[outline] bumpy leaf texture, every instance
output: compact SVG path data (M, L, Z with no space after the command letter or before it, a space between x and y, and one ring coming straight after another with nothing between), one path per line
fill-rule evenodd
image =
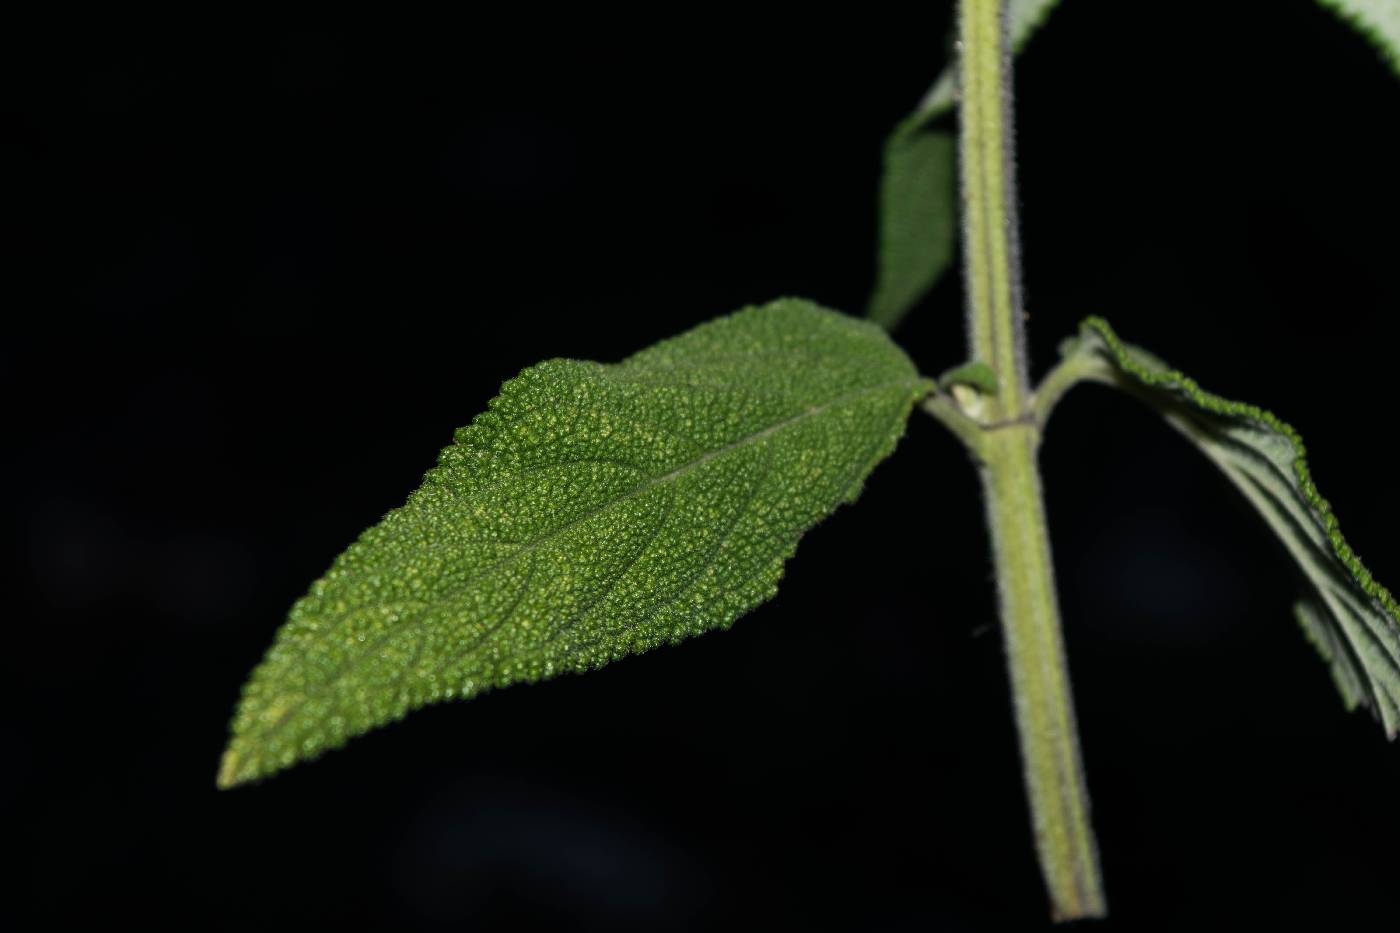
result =
M523 371L450 445L409 501L361 536L293 608L265 658L244 688L218 778L221 787L251 780L308 758L429 703L474 696L489 689L597 668L622 657L730 624L771 595L801 535L840 504L854 499L874 466L894 449L913 404L930 386L879 328L799 300L785 299L713 321L613 365L554 359Z
M1079 337L1067 343L1064 351L1089 367L1089 377L1121 387L1153 406L1227 476L1274 532L1302 573L1305 591L1295 610L1307 636L1328 662L1347 708L1367 707L1378 717L1392 740L1400 729L1400 608L1389 591L1375 580L1340 533L1336 517L1314 484L1303 444L1295 430L1270 413L1255 406L1223 399L1204 390L1193 380L1146 353L1120 341L1106 322L1093 317L1083 323Z

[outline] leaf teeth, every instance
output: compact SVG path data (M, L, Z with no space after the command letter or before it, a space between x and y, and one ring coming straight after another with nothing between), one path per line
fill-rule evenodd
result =
M1147 353L1120 341L1109 325L1098 317L1083 322L1080 342L1072 352L1101 360L1108 378L1159 409L1169 423L1192 442L1222 470L1268 524L1302 572L1311 592L1295 609L1306 635L1332 668L1333 677L1348 709L1365 705L1380 721L1388 738L1394 739L1400 724L1400 607L1387 589L1376 582L1339 531L1336 515L1314 485L1302 440L1292 427L1259 407L1225 399L1201 389L1196 382Z
M880 328L796 299L784 299L711 322L612 365L555 359L523 371L447 449L407 504L364 533L295 606L243 693L217 777L218 787L234 787L310 758L424 705L597 667L624 656L723 627L771 596L800 535L857 492L875 465L894 448L915 401L930 388Z

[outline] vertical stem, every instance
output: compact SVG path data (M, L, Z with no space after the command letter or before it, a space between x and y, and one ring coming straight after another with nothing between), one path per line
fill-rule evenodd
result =
M1020 416L1029 388L1021 298L1013 146L1011 60L1006 45L1004 4L998 0L962 0L959 5L960 154L966 289L969 305L969 356L987 364L999 375L1000 391L996 401L1002 420Z
M960 154L966 287L969 305L970 355L992 367L998 378L998 394L986 400L989 415L978 448L997 581L1002 627L1036 847L1056 920L1103 916L1106 912L1062 638L1036 453L1040 436L1031 411L1020 285L1011 110L1011 70L1003 0L960 0L958 17L960 46Z
M982 478L993 549L1003 634L1037 854L1056 920L1103 916L1106 909L1075 718L1069 673L1061 633L1041 488L1035 455L1038 438L1033 425L1020 424L984 433Z

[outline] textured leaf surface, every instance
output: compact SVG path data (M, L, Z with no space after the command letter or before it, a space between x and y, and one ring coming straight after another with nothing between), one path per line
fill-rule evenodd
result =
M523 371L447 449L409 501L362 535L296 605L244 689L218 779L222 787L250 780L305 759L429 703L473 696L487 689L594 669L618 658L728 625L772 594L800 535L841 503L855 498L874 465L892 451L915 400L929 389L902 352L877 327L801 301L786 299L716 320L613 365L555 359Z
M1223 399L1200 388L1196 382L1151 356L1120 341L1105 321L1090 317L1083 325L1079 338L1065 346L1075 365L1084 365L1086 377L1118 385L1151 404L1225 473L1271 528L1301 570L1306 584L1296 612L1306 634L1331 666L1333 676L1348 708L1368 707L1379 719L1392 739L1400 728L1400 608L1388 590L1376 582L1340 533L1336 517L1313 483L1303 443L1295 431L1274 415L1255 406Z
M938 282L952 263L957 233L957 207L956 146L953 133L938 119L951 111L955 100L953 69L945 69L914 113L899 124L886 141L878 201L879 227L876 280L866 315L891 330ZM1010 0L1009 11L1013 44L1018 48L1058 0Z

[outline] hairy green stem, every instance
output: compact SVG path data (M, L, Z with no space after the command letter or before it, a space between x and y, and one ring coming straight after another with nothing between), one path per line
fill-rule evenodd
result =
M970 356L989 365L997 375L1000 389L995 403L999 419L1016 419L1029 390L1021 301L1011 113L1010 58L1005 47L1005 10L1000 0L962 0L959 5L960 155L966 290L968 299Z
M1103 916L1106 909L1079 745L1068 669L1062 640L1040 480L1035 459L1038 434L1033 425L1019 423L985 433L981 448L983 485L996 572L1002 627L1036 848L1056 920Z
M977 447L994 558L1005 647L1036 847L1056 920L1103 916L1106 912L1059 618L1040 479L1036 459L1039 435L1028 378L1021 299L1012 136L1010 59L1003 0L961 0L959 6L960 160L970 348L973 358L989 364L997 375L999 393L985 399L988 411Z

